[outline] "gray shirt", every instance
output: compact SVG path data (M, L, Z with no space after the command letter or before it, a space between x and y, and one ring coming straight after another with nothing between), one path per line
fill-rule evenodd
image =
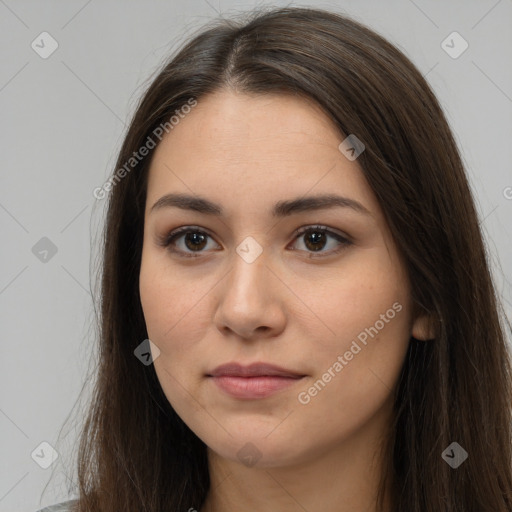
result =
M72 508L71 508L78 500L76 499L75 499L63 502L38 510L37 512L71 512Z

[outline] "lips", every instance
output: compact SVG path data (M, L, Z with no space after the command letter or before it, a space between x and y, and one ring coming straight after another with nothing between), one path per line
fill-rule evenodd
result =
M224 376L237 377L260 377L271 376L278 377L295 378L297 379L305 376L305 375L295 371L286 369L269 363L258 362L245 366L235 362L220 365L207 375L213 377L220 377Z
M247 366L232 362L220 366L207 375L218 388L233 398L243 400L254 400L266 398L293 386L305 376L305 375L295 371L286 369L269 363L254 363Z

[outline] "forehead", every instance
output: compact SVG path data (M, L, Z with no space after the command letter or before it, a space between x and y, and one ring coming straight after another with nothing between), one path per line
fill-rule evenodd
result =
M149 171L147 202L148 209L164 194L170 192L183 192L205 196L225 205L228 213L243 207L245 211L261 212L266 206L288 197L294 197L314 193L338 193L348 195L363 203L371 210L378 206L357 162L348 160L337 148L344 137L324 112L311 100L291 95L252 95L221 91L200 99L197 105L177 123L156 148Z

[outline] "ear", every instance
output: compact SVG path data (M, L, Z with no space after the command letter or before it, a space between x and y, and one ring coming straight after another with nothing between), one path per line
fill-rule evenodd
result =
M426 341L435 339L435 333L434 324L431 317L428 315L421 315L414 320L411 332L411 336L418 340Z

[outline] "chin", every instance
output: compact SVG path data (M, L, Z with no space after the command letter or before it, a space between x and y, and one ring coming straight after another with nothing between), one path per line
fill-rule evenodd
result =
M241 433L240 435L233 434L232 437L227 434L221 439L211 439L205 440L209 450L214 453L219 457L226 459L250 468L261 469L269 468L284 467L299 464L308 458L308 450L305 450L297 444L295 436L290 436L288 442L281 436L274 436L275 432L268 434L269 430L266 427L262 435L253 432L253 436Z

